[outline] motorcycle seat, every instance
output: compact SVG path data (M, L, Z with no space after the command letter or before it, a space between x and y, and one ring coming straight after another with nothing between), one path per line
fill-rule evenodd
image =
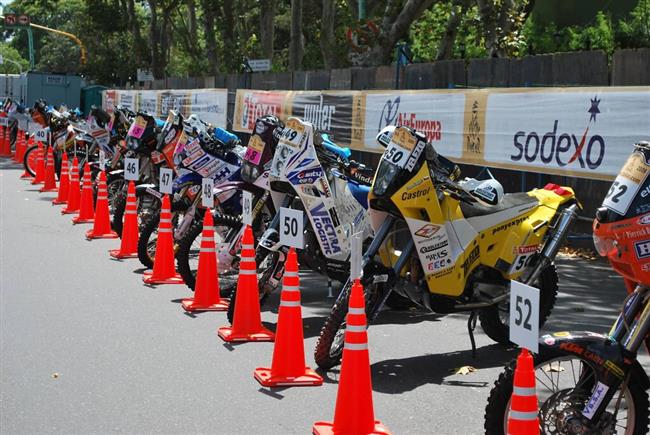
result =
M505 194L501 202L493 206L485 206L477 202L475 203L471 203L461 202L460 204L461 210L465 218L468 218L482 216L493 214L510 208L533 203L537 204L538 200L524 192L516 193Z

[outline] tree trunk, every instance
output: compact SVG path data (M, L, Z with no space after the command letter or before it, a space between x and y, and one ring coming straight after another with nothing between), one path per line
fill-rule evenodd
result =
M215 31L215 12L211 0L202 0L204 37L206 45L206 55L208 62L208 71L213 74L217 74L219 69L218 67L217 54L217 45Z
M447 24L446 30L440 41L436 58L437 60L450 59L453 57L453 52L458 31L458 28L464 15L467 5L467 0L463 0L459 2L456 1L452 2L450 15Z
M291 0L291 23L290 34L289 57L289 69L293 71L302 69L302 63L304 52L302 29L302 14L303 0Z
M386 7L386 13L383 20L379 42L373 51L377 54L373 62L377 64L383 64L390 63L397 42L401 39L408 35L408 30L413 22L427 9L433 4L434 0L407 0L403 7L399 8L400 2L389 0ZM396 10L400 12L394 16Z
M164 68L163 61L161 58L161 53L159 49L160 43L160 35L158 19L157 4L157 0L148 0L150 11L150 31L149 29L150 37L151 61L151 70L155 79L160 79L164 78Z
M336 0L322 0L321 34L320 43L324 66L325 69L331 69L336 67L337 55L335 51L336 44L336 40L334 31L336 18Z
M267 58L272 60L273 56L274 40L274 20L276 12L276 0L260 0L260 5L261 9L260 14L260 33L262 58Z

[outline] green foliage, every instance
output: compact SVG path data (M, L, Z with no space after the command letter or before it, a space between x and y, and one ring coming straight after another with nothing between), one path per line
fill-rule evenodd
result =
M630 20L619 20L618 27L616 34L616 39L622 48L629 48L650 47L650 0L639 0L638 4L630 14Z
M4 62L0 66L0 74L17 74L21 72L21 69L24 72L29 70L29 61L21 56L18 50L6 43L0 43L0 55L2 55ZM14 62L18 63L20 65L16 65Z
M599 49L604 51L611 55L615 49L614 32L610 19L600 10L596 17L596 21L593 25L582 28L568 28L569 42L569 49L574 51L583 50L595 50Z

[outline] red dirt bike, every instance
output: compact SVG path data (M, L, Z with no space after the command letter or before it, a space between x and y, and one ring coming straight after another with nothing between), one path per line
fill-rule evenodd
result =
M539 416L541 434L626 434L639 435L648 433L649 412L648 393L650 379L636 357L643 344L650 353L650 142L639 142L612 185L593 223L595 247L601 256L607 256L613 269L623 276L628 293L618 317L609 332L605 334L582 331L557 332L540 337L539 352L534 358L539 402ZM486 434L505 434L513 388L514 360L498 378L488 400L485 417Z

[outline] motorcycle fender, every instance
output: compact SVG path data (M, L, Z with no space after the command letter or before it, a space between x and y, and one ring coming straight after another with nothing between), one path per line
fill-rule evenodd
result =
M162 194L158 192L159 191L155 188L158 187L154 184L146 183L145 184L141 184L136 186L136 197L140 197L151 194L152 195L159 197L157 198L162 198Z
M124 172L124 170L122 169L116 169L118 170L113 170L109 172L109 175L113 176L123 174Z
M231 181L229 182L222 183L214 187L213 194L217 195L221 194L229 190L244 190L253 192L254 195L263 194L264 190L250 183L245 182L241 181Z
M627 374L633 371L638 375L643 384L644 389L650 388L650 380L633 353L628 351L619 343L604 335L587 331L562 331L541 336L539 341L540 353L547 349L550 353L573 354L593 362L599 373L600 380L608 384L620 382Z

